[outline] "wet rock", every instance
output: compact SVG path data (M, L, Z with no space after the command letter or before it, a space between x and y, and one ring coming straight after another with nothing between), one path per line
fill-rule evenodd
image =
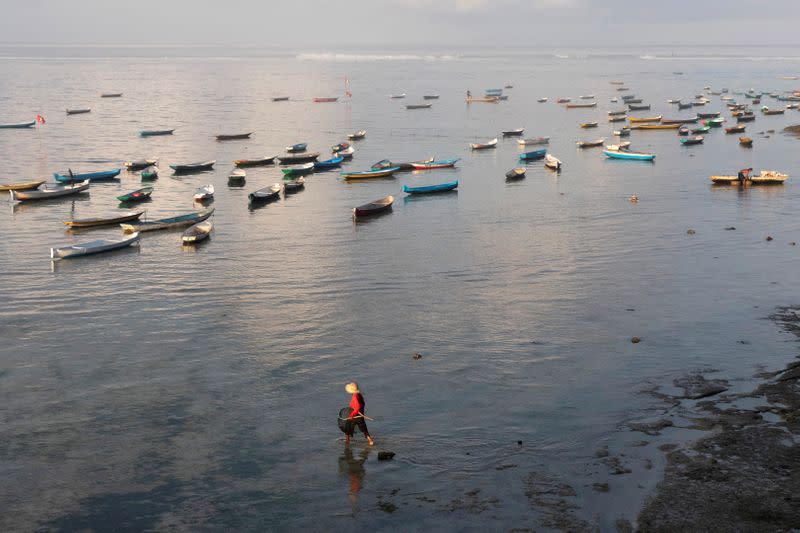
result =
M647 470L651 470L653 466L652 460L648 459L645 459L644 464L644 468Z
M631 443L631 446L638 447L643 447L648 445L649 443L649 441L645 440L638 440L640 441L635 441Z
M775 130L774 129L771 129L767 130L767 133L771 133L769 134L775 133Z
M412 358L415 360L418 360L422 358L422 356L421 354L417 352L413 352L412 354Z
M601 492L606 493L610 491L610 488L608 483L594 483L593 485L593 489L597 492Z
M378 460L381 461L391 461L396 454L393 452L389 451L382 451L378 453Z
M628 426L631 430L644 433L648 435L655 436L659 435L662 430L668 427L671 427L675 424L670 420L663 419L652 422L634 423L629 423Z
M690 228L691 229L687 229L686 233L689 235L693 235L697 233L696 232L695 230Z
M725 380L718 379L708 380L701 374L691 374L674 380L673 384L677 387L684 389L684 398L689 399L700 399L715 395L725 391L729 389L729 383Z
M448 512L465 511L474 514L479 514L499 504L500 500L496 498L491 498L483 499L479 497L480 489L475 489L465 492L465 498L455 498L445 505L440 509Z
M733 226L729 226L731 227L726 227L725 230L728 231L733 231L737 229Z
M628 468L623 465L621 461L618 457L608 457L602 461L609 469L609 473L612 475L622 475L631 473L632 471Z
M388 513L392 513L396 511L397 507L391 502L381 500L377 503L381 511Z
M765 240L768 241L768 242L773 240L773 237L768 235Z
M517 440L517 444L518 446L522 446L523 442L522 440Z
M495 467L495 470L500 471L512 468L516 468L517 466L518 465L512 463L509 463L505 464L499 465Z
M635 336L631 338L631 343L636 344L641 342L641 341L640 337L636 336Z
M610 455L609 450L607 445L604 446L595 451L595 457L600 458L608 457Z
M618 533L633 533L634 529L632 525L628 520L623 518L620 518L615 521L615 528Z

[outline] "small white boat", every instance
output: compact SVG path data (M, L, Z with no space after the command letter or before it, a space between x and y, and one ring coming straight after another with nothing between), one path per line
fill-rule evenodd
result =
M45 184L36 190L22 191L10 191L10 200L15 201L41 200L55 198L78 193L87 190L91 184L90 180L85 180L78 183L65 185L59 184Z
M246 178L246 171L240 168L236 168L230 173L228 178L230 182L244 182Z
M544 103L548 101L548 98L546 97L542 97L537 100L538 103Z
M182 242L185 244L195 244L204 240L207 238L213 229L213 224L209 219L192 226L183 232L182 237Z
M345 159L353 158L352 157L355 151L354 147L350 146L349 147L343 150L337 152L333 152L334 155L337 156L343 157Z
M394 94L390 95L390 99L402 99L406 97L406 93L402 93L400 94Z
M496 147L498 141L497 137L485 143L470 143L470 148L473 150L479 150L492 148Z
M538 137L534 138L518 139L517 142L520 146L536 145L540 145L549 144L550 137Z
M367 133L366 130L359 130L359 131L351 133L347 135L348 140L360 140L365 138Z
M197 189L196 193L194 195L194 201L201 201L209 199L213 197L215 191L213 185L209 184Z
M589 95L582 95L578 98L582 99L586 99L587 100L596 98L595 97L595 95L593 94Z
M53 248L50 249L50 254L51 260L57 260L97 254L127 247L139 242L140 238L140 234L136 232L120 240L98 240L75 245Z
M610 102L615 103L616 103L620 100L616 97L612 97L610 101Z
M559 159L549 154L547 154L544 159L544 163L546 167L555 170L560 170L562 163Z

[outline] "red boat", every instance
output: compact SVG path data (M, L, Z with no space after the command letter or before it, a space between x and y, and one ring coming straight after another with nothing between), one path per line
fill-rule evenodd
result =
M336 102L338 101L338 97L314 97L312 102L319 103L327 103Z
M393 196L390 195L375 201L353 208L353 217L356 218L378 214L391 209L394 200Z

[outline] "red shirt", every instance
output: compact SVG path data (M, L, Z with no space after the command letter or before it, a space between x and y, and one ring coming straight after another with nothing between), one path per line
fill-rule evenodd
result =
M363 397L360 393L354 393L352 396L351 401L349 405L353 410L348 418L355 418L356 416L366 414L364 413L365 405L365 401Z

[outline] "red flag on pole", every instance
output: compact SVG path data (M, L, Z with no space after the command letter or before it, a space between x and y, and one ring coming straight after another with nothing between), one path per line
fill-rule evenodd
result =
M352 94L350 90L350 84L349 80L346 75L345 80L345 94L348 98L352 98Z
M46 121L44 117L40 114L39 113L36 117L36 122L43 125L46 124Z

